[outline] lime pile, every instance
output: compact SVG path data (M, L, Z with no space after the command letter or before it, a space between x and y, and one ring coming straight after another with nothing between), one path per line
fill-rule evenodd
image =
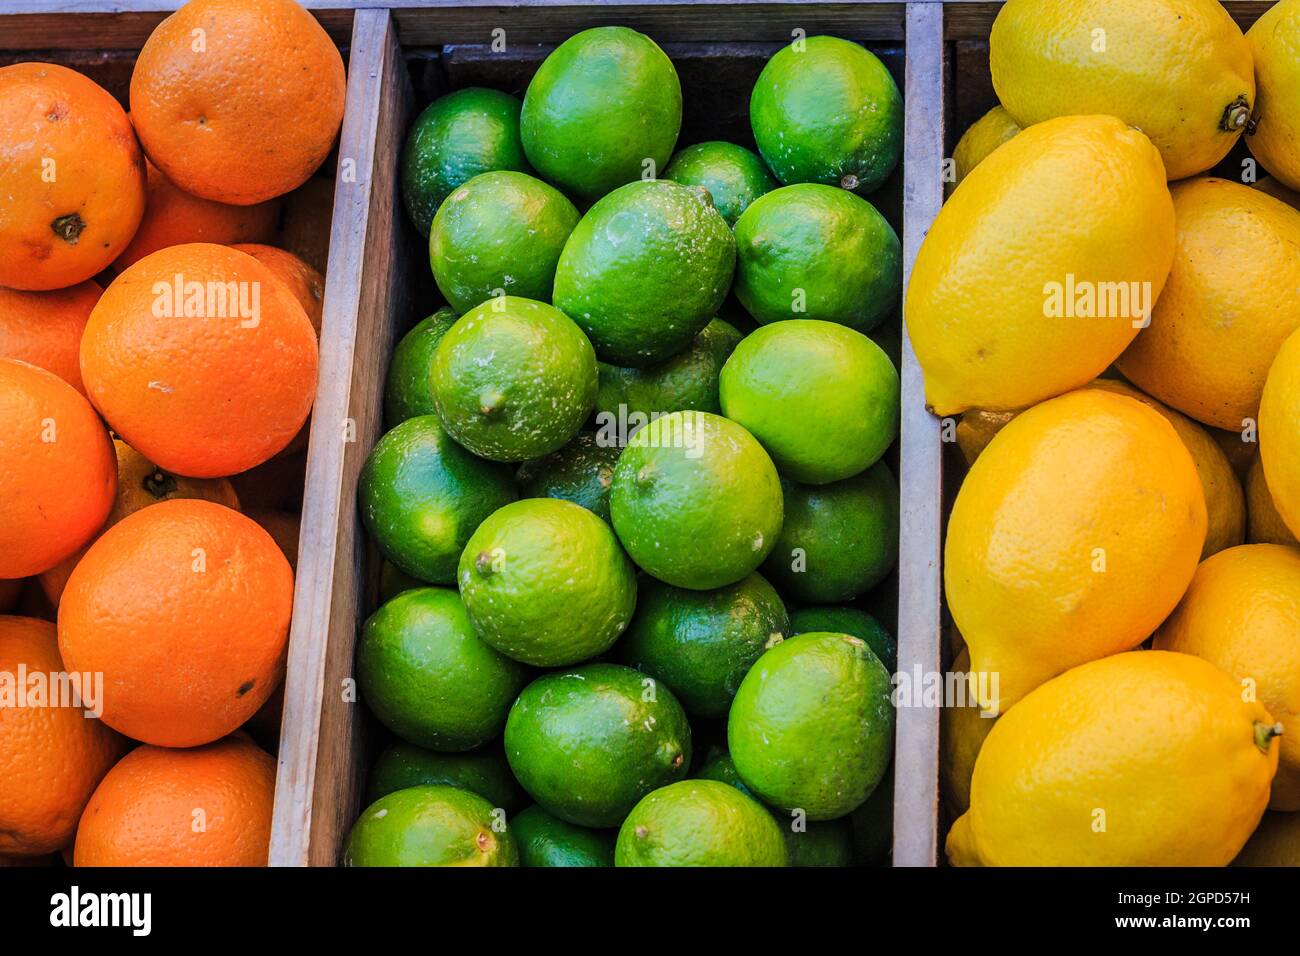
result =
M378 759L344 858L349 865L700 866L837 866L882 863L888 856L894 638L871 613L897 559L898 488L888 463L899 429L899 380L894 361L865 333L896 340L902 267L897 234L865 197L897 164L902 120L898 88L876 56L852 42L817 36L772 57L754 89L750 115L757 149L718 140L681 147L682 93L674 64L650 38L624 27L598 27L573 36L548 56L520 100L500 91L462 89L435 102L416 120L401 162L406 205L415 226L428 234L430 270L448 304L414 327L396 347L385 391L386 434L370 453L359 480L360 515L383 559L379 606L361 630L356 659L358 689L375 717L396 738Z

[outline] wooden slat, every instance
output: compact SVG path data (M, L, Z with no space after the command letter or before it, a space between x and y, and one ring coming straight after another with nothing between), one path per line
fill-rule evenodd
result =
M907 676L940 672L940 570L942 463L938 420L926 411L921 371L904 327L902 381L900 590L898 632L898 669ZM921 243L942 203L943 122L945 54L942 6L912 3L907 10L905 111L904 190L904 276L909 276ZM895 866L933 866L937 862L939 711L914 704L897 710L893 862Z
M987 39L994 19L1002 3L985 0L946 0L947 14L947 36L952 39ZM1274 4L1275 0L1220 0L1243 29L1247 28Z
M166 2L161 7L152 0L131 0L127 2L68 4L31 3L26 0L0 0L0 50L137 50L142 46L154 29L179 3ZM351 33L354 11L346 8L317 8L314 2L308 5L336 44L345 45ZM83 6L93 9L82 13Z

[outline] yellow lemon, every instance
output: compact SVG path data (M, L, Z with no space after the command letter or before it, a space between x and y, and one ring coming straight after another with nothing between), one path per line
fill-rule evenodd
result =
M1206 430L1219 446L1227 458L1235 474L1243 481L1258 456L1257 430L1252 426L1248 432L1244 429L1240 431L1230 431L1206 426Z
M1274 780L1270 808L1289 811L1300 810L1300 651L1300 548L1273 544L1235 546L1202 562L1181 602L1156 633L1153 647L1203 657L1237 680L1243 693L1256 697L1288 732L1281 741L1278 773Z
M949 859L958 866L1222 866L1233 860L1263 815L1279 754L1274 724L1263 704L1243 701L1238 683L1198 657L1164 651L1138 651L1113 656L1079 666L1043 685L999 718L979 752L972 781L970 810L957 821L946 840Z
M955 184L961 182L969 172L997 148L1020 132L1021 128L1003 107L995 106L969 127L959 140L953 154Z
M1286 339L1269 369L1259 411L1259 452L1268 488L1279 515L1293 534L1300 535L1300 331Z
M1268 867L1300 867L1300 813L1288 813L1272 811L1266 813L1248 842L1233 862L1233 866Z
M997 433L1019 413L1015 410L995 411L984 409L970 409L962 414L956 425L954 437L963 457L968 465L973 464L978 457Z
M1258 190L1225 179L1203 178L1175 185L1172 190L1177 221L1177 246L1169 278L1149 323L1116 364L1126 378L1157 399L1202 422L1225 430L1239 430L1257 415L1267 370L1284 339L1300 325L1300 302L1294 291L1300 288L1300 211Z
M938 415L956 414L968 408L1019 409L1085 384L1108 367L1133 339L1164 284L1173 255L1174 215L1159 155L1146 137L1112 117L1076 116L1051 120L1024 130L974 168L942 208L920 248L909 283L904 312L910 339L925 376L926 401Z
M1290 189L1274 177L1265 175L1254 183L1255 188L1284 202L1294 208L1300 208L1300 194Z
M1252 544L1267 543L1289 545L1300 544L1278 513L1265 477L1261 459L1257 455L1248 472L1246 482L1246 491L1248 518L1248 528L1247 541Z
M964 636L974 671L998 674L997 695L980 693L984 708L1004 711L1038 685L1075 665L1134 647L1146 639L1176 605L1195 571L1207 529L1205 498L1191 456L1168 421L1140 401L1096 389L1083 389L1037 405L1016 417L989 444L960 487L950 516L945 546L945 585L953 620Z
M941 710L941 742L940 765L945 804L955 818L969 808L971 778L979 751L997 719L992 714L985 715L968 688L965 701L957 701ZM953 662L954 673L965 673L964 687L971 688L969 654L964 650Z
M1254 122L1247 141L1252 153L1271 174L1291 188L1300 190L1300 0L1280 0L1260 17L1246 35L1254 62L1257 91Z
M1216 0L1011 0L1003 6L993 25L989 41L992 82L1002 104L1021 126L1068 114L1110 114L1144 131L1159 150L1172 181L1205 171L1224 158L1247 125L1256 93L1250 48L1239 27Z

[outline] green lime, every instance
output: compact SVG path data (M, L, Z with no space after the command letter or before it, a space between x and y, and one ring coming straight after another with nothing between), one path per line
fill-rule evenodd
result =
M880 458L898 435L900 415L900 383L898 373L884 352L862 333L834 323L811 320L790 320L763 327L744 338L730 357L720 375L720 398L724 415L747 428L762 443L783 476L803 483L824 484L857 475Z
M901 323L896 314L893 319L882 323L871 330L869 337L889 358L896 370L901 368L901 354L902 350L901 337Z
M582 826L617 827L640 798L652 790L685 777L691 758L691 730L680 704L666 686L628 667L596 662L577 669L545 674L523 690L511 710L505 730L506 754L516 778L540 805L559 818Z
M769 583L755 572L735 584L717 590L699 591L680 589L653 580L642 584L635 617L616 649L619 661L657 678L669 687L692 716L724 717L743 677L766 649L788 636L789 623L783 602Z
M523 148L532 164L546 177L574 195L593 200L615 188L648 174L651 178L670 157L680 129L682 110L681 87L673 63L651 39L627 27L603 26L576 33L549 54L529 84L524 99L521 122Z
M697 144L679 151L662 174L662 178L683 184L707 189L715 206L730 226L734 226L738 218L756 198L777 188L779 184L758 156L749 150L729 142L711 141Z
M867 193L879 186L891 172L901 157L903 137L903 100L896 83L882 61L857 43L829 36L814 36L784 47L770 58L755 84L750 101L751 124L759 152L782 183L819 183Z
M790 638L772 648L750 669L735 698L728 719L728 748L742 779L751 790L769 804L787 810L802 810L810 821L842 817L863 803L880 781L891 759L893 728L890 674L863 641L845 634L812 633Z
M850 606L807 606L790 613L790 636L812 632L826 632L847 634L864 640L885 666L892 672L896 668L897 646L893 635L868 612Z
M584 329L602 361L628 367L655 365L686 349L717 312L730 287L736 259L735 242L726 222L704 194L679 184L659 180L628 183L596 202L574 229L561 254L555 277L553 302Z
M441 338L460 315L455 309L444 307L420 322L404 335L395 348L385 384L384 417L386 425L391 428L413 417L436 414L432 390L431 373L433 357Z
M893 842L893 773L892 766L865 802L851 813L850 818L853 828L855 862L861 865L887 865Z
M761 324L800 318L834 322L868 332L898 305L902 283L901 245L893 229L870 203L840 188L805 184L784 187L762 196L749 207L736 224L737 264L735 291L742 304Z
M493 89L465 88L440 97L422 112L411 127L400 160L403 199L409 216L421 234L427 236L437 209L451 191L478 174L494 170L531 171L520 137L520 100L510 95Z
M500 734L513 699L529 679L528 669L495 650L477 635L458 593L445 588L421 588L403 592L380 607L364 622L355 652L358 689L379 721L406 741L428 749L447 752L469 751Z
M652 417L674 411L695 410L720 414L719 376L725 361L743 337L734 327L720 319L713 319L696 337L688 348L660 364L644 368L624 368L599 362L599 389L596 405L597 427L618 434L626 434L634 429L623 426L645 424Z
M538 805L532 805L510 820L510 827L519 848L521 864L526 867L613 867L615 836L612 832L574 825L558 818Z
M782 867L788 865L788 853L782 833L770 814L760 804L731 786L712 780L691 779L674 783L651 792L628 814L619 831L615 855L616 867Z
M605 520L609 521L609 491L614 470L621 448L612 443L602 442L596 434L582 431L564 447L544 457L523 462L516 475L524 498L545 497L567 500L586 508Z
M434 415L423 415L403 422L380 438L363 465L358 482L362 521L384 557L400 570L420 580L438 584L452 584L456 579L456 566L467 540L481 521L498 508L518 497L509 467L475 457L450 438Z
M788 599L810 603L836 603L853 599L884 579L897 562L899 529L899 496L897 482L884 462L878 462L860 475L827 485L802 485L783 481L785 519L781 534L762 569Z
M368 778L367 801L372 802L392 792L420 785L445 785L476 793L494 806L512 814L527 804L527 796L512 775L503 751L499 745L465 753L437 753L403 742L396 742L385 748L374 762Z
M507 294L542 301L550 301L557 262L566 240L580 218L576 207L554 187L521 172L496 171L480 174L452 191L440 206L430 230L429 255L434 278L444 297L462 313L497 295Z
M618 461L611 490L611 517L618 537L634 561L645 571L670 585L699 590L718 588L737 582L755 570L771 550L782 527L782 493L776 469L760 444L742 427L722 417L702 412L676 412L655 419L631 437Z
M520 461L549 453L563 446L575 435L594 407L598 384L596 361L590 343L574 323L551 305L523 298L501 295L464 314L444 335L434 356L432 379L438 417L452 437L478 456L498 461Z
M714 780L732 786L748 796L758 799L742 781L728 752L724 746L715 745L710 747L693 777L700 779Z
M809 821L801 818L792 819L777 812L776 817L786 841L792 867L848 867L854 863L854 836L853 825L848 817L823 821Z
M427 586L427 582L423 582L402 571L386 559L381 562L379 578L379 602L385 602L406 590Z
M461 593L473 624L484 641L513 659L541 666L562 666L590 659L606 651L628 625L635 607L637 588L634 571L609 526L589 510L567 501L554 498L524 499L501 508L483 521L470 539L461 558L458 575Z
M446 786L418 786L393 792L373 803L363 811L349 835L344 849L342 865L346 867L433 867L438 866L483 867L519 866L518 851L513 837L504 825L504 820L486 800L471 792Z

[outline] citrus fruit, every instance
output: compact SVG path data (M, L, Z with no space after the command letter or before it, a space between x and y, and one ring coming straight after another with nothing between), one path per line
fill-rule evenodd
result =
M325 273L327 269L333 211L335 184L333 179L318 174L284 197L281 217L275 245L296 255L318 272Z
M954 186L959 183L985 158L997 148L1020 132L1021 128L1002 106L998 105L992 108L964 132L953 152L954 174Z
M734 227L738 218L756 198L780 186L760 158L748 149L732 143L720 141L709 141L695 144L677 152L661 175L663 179L707 190L714 206L730 226Z
M961 676L965 697L941 709L940 760L942 791L945 805L954 818L969 810L971 781L979 751L996 721L993 715L985 716L975 698L970 673L969 652L964 648L952 665L952 670Z
M421 234L427 236L438 208L452 191L477 175L496 170L507 170L525 173L531 171L520 140L519 120L521 104L518 98L497 90L473 87L454 91L437 99L421 112L410 129L401 155L400 166L403 199L408 215Z
M630 438L615 468L610 501L612 524L632 560L654 577L677 587L704 590L734 584L755 570L771 550L783 523L781 485L775 467L761 445L741 426L722 417L702 412L674 412L652 421Z
M575 435L595 404L598 382L595 354L581 330L561 312L547 304L510 295L495 298L466 313L445 332L435 351L431 375L436 409L444 428L458 442L478 456L498 461L520 461L546 454L563 446Z
M809 605L791 612L789 617L790 627L789 636L812 632L842 633L862 639L892 674L897 662L897 646L895 638L877 619L867 612L856 607L844 606Z
M0 578L20 578L43 572L73 554L100 529L112 506L116 485L116 467L108 432L85 398L55 374L17 360L0 359L0 452L5 466L0 471Z
M296 574L298 558L298 547L301 530L300 514L294 512L274 509L258 508L251 508L243 512L266 531L289 563L291 569Z
M857 476L825 485L802 485L783 481L785 523L762 569L787 597L806 603L832 603L850 600L880 583L892 570L898 558L899 496L897 481L884 462L878 462Z
M94 543L71 574L59 605L59 645L68 669L104 673L104 723L137 740L166 747L194 746L216 740L241 726L270 696L283 676L293 594L293 576L286 559L267 532L241 513L210 501L175 499L149 506L119 521Z
M1252 835L1233 862L1235 866L1300 867L1300 813L1266 812Z
M743 337L730 323L714 318L696 337L688 348L661 363L644 368L625 368L599 362L599 387L596 405L597 424L600 429L617 433L621 424L631 425L637 417L643 416L641 423L668 412L694 410L721 414L719 395L719 375L728 357Z
M361 518L382 554L400 570L420 580L438 584L453 584L462 550L479 523L500 507L516 499L517 493L508 467L476 458L450 438L433 415L421 415L404 422L380 438L363 465L358 481Z
M903 99L891 75L876 56L856 43L830 36L814 36L783 47L768 61L756 82L750 98L750 121L759 151L781 183L818 183L866 193L878 188L901 158L903 135Z
M1261 460L1267 486L1277 511L1293 534L1300 534L1300 443L1297 439L1297 431L1300 426L1300 329L1286 339L1269 369L1260 405L1258 422Z
M725 746L713 745L709 749L697 770L692 776L696 778L719 781L735 788L744 794L754 797L753 793L741 779Z
M642 367L657 364L684 350L717 313L730 287L737 251L731 230L705 194L679 184L661 180L631 182L600 199L581 219L563 248L556 271L553 302L582 327L602 360L620 366Z
M636 603L637 586L634 571L608 525L589 510L568 501L552 498L533 498L505 505L482 522L466 544L458 569L459 589L475 629L486 643L513 659L540 666L558 666L576 663L603 653L627 626Z
M0 287L0 358L23 361L53 373L84 395L79 362L80 342L87 320L103 290L93 282L86 281L68 288L49 292L27 292Z
M787 639L771 648L750 669L734 699L727 721L727 744L738 773L749 789L766 803L784 810L803 810L808 820L827 820L843 816L862 804L881 780L892 756L893 728L890 675L864 642L848 635L814 632Z
M828 821L799 821L799 829L791 829L794 824L791 820L783 820L778 814L777 821L781 827L789 852L790 866L803 868L820 867L847 867L853 864L855 852L853 821L848 816Z
M92 795L77 829L74 857L76 867L173 866L259 867L267 864L276 769L274 760L241 733L200 747L175 749L147 745L136 748L113 767Z
M755 573L730 586L711 591L684 590L651 580L641 588L635 617L617 648L618 660L666 683L691 716L724 717L744 676L766 649L785 639L790 628L783 602L768 582Z
M888 864L893 844L893 814L894 804L893 771L891 767L866 801L848 815L853 828L854 858L856 864L880 866Z
M600 830L577 826L554 816L538 805L532 805L511 819L510 826L519 847L521 865L528 867L609 867L614 865L615 834L608 830Z
M495 738L503 728L510 705L529 678L526 668L490 647L476 633L457 592L441 588L420 588L404 591L381 606L363 625L357 647L356 667L358 687L377 719L401 738L429 750L453 752L468 751Z
M1154 0L1140 5L1114 0L1012 0L999 11L989 38L989 60L993 84L1000 102L1022 127L1064 115L1111 115L1144 132L1159 149L1171 181L1205 171L1225 157L1246 126L1256 97L1251 51L1238 26L1217 0Z
M318 337L321 331L325 282L324 276L294 253L273 246L257 243L237 243L233 247L251 256L263 264L277 277L282 280L294 298L301 305Z
M683 710L668 688L649 677L619 665L599 663L543 675L524 689L511 710L505 730L506 755L517 779L542 808L567 822L590 827L617 827L643 795L686 776L691 754L691 732Z
M544 457L523 462L517 474L521 496L527 498L558 498L582 506L605 520L609 520L609 492L615 466L621 450L617 445L605 444L593 433L581 432L562 448Z
M735 293L744 307L760 324L800 318L835 322L865 331L872 329L896 307L902 285L901 245L895 232L870 203L845 190L817 184L799 184L772 191L753 202L736 224L737 268Z
M758 329L741 342L726 363L720 376L720 397L724 415L747 429L762 443L783 476L803 483L824 484L858 475L879 459L898 435L900 391L899 376L889 358L864 334L834 323L811 320L789 320Z
M781 830L768 812L758 803L729 785L711 780L683 780L651 792L634 807L620 828L615 853L615 866L629 867L780 867L788 865L788 853Z
M1045 121L1023 131L978 165L944 205L921 245L903 304L908 334L924 374L927 403L939 416L975 408L1012 411L1088 383L1114 361L1138 333L1165 283L1174 254L1174 214L1159 154L1144 135L1110 116L1072 116Z
M997 719L976 760L969 808L947 836L947 858L958 866L1224 866L1237 854L1264 812L1278 755L1272 720L1260 703L1243 701L1239 684L1199 657L1162 651L1122 653L1077 666L1035 690Z
M1246 34L1254 69L1256 92L1254 121L1246 138L1251 152L1272 175L1293 190L1300 190L1300 160L1297 156L1297 145L1300 141L1300 124L1296 120L1298 86L1300 79L1297 69L1297 52L1300 48L1300 5L1294 0L1281 0L1264 12Z
M639 177L653 178L670 158L681 126L682 104L680 84L673 64L651 38L623 26L604 26L581 31L563 42L547 57L528 85L519 121L523 148L531 164L546 178L577 197L592 200Z
M131 118L148 158L180 189L205 199L246 206L280 196L303 184L326 160L341 127L346 89L344 67L339 51L315 17L292 0L190 0L155 28L138 55L130 83Z
M1179 605L1155 633L1154 648L1191 654L1208 660L1238 682L1251 699L1258 699L1273 717L1287 728L1295 726L1300 704L1300 550L1282 545L1243 545L1220 552L1201 563ZM1300 740L1283 734L1277 773L1272 782L1271 809L1290 811L1300 810Z
M56 629L52 623L24 617L0 616L0 671L8 677L7 706L0 706L0 853L32 856L56 851L70 843L82 811L99 781L125 749L125 742L91 715L103 701L95 699L94 683L75 684L81 700L64 699L51 679L66 671L59 656ZM50 678L47 697L31 683L36 674ZM17 684L14 677L25 669L27 684ZM20 690L25 696L21 702L12 699Z
M316 337L304 311L268 268L241 251L206 242L171 247L147 256L124 271L108 286L91 315L81 342L82 375L89 397L117 434L163 470L193 477L227 476L259 465L287 446L302 426L314 401L318 361Z
M389 745L379 754L370 770L366 794L366 803L371 803L393 792L419 785L443 785L473 792L484 798L494 807L512 813L527 805L527 796L512 775L500 745L463 753L438 753L400 741Z
M448 786L416 786L385 795L364 810L348 836L343 852L342 865L346 867L498 867L519 865L517 845L504 820L486 800L474 793Z
M1300 545L1279 514L1268 487L1261 459L1257 456L1250 467L1246 482L1248 525L1247 541L1252 544L1265 543L1292 545Z
M952 616L970 650L972 670L1000 674L995 701L991 685L981 687L980 705L988 711L1004 711L1040 683L1080 663L1133 648L1146 639L1174 607L1193 575L1205 540L1206 503L1192 458L1168 421L1148 406L1129 397L1086 388L1033 407L1002 429L975 463L960 488L950 516L945 547L945 587Z
M523 173L506 170L482 173L453 190L441 204L431 226L429 247L432 270L439 289L453 307L464 313L495 295L508 294L530 299L550 301L556 267L562 248L580 217L575 206L555 188Z
M389 429L415 416L436 414L436 409L432 389L432 363L437 347L443 336L459 316L455 309L444 307L421 321L408 331L396 345L386 378L384 398L384 420Z
M90 279L110 264L130 242L145 211L145 163L127 115L108 92L83 75L59 65L44 63L19 63L0 68L0 140L7 188L0 200L0 286L28 290L62 289Z

